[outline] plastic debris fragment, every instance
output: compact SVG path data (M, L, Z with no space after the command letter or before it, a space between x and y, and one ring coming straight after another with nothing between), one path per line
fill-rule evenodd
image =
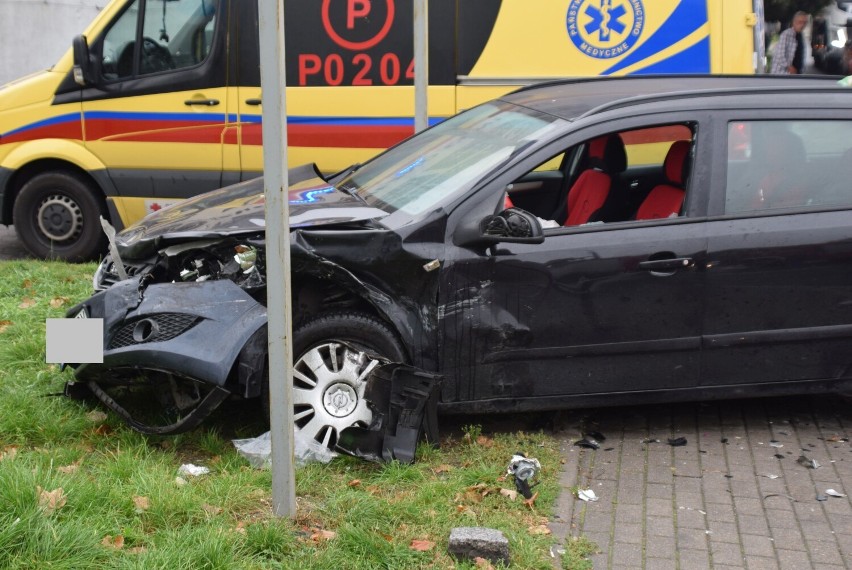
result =
M768 473L764 473L766 474L762 474L762 476L771 479L778 479L779 477L779 475Z
M529 458L521 453L516 453L511 459L507 467L507 475L512 475L515 481L515 485L518 491L527 499L532 499L532 495L530 482L537 474L541 469L540 462L535 458Z
M584 490L580 489L577 493L578 498L582 500L587 502L591 502L598 501L599 498L592 489L588 489Z
M210 472L209 468L201 466L198 466L190 463L188 464L184 464L179 467L178 472L179 474L184 475L194 476L195 477L207 474Z
M776 448L781 448L783 447L783 443L780 442L775 440L771 440L769 443L770 446Z
M817 460L808 458L804 455L800 455L798 459L797 458L797 463L811 469L816 469L820 467L820 464Z
M687 439L684 437L680 437L678 438L670 438L666 441L670 446L675 447L683 446L687 445Z
M818 494L817 493L816 500L822 502L829 500L828 499L828 497L826 495Z
M596 450L600 448L600 444L596 440L588 436L584 438L573 443L577 446Z
M824 494L831 496L831 497L844 498L847 496L833 489L827 489Z

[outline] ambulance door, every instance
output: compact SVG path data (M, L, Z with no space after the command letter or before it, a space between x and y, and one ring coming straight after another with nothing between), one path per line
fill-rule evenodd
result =
M245 2L233 11L233 20L236 26L237 48L232 54L233 68L236 85L230 92L235 96L230 108L236 109L236 124L237 128L235 134L229 127L226 139L226 169L230 168L230 154L233 150L230 143L234 134L238 139L238 156L240 175L239 180L246 180L261 175L263 169L261 84L259 54L259 40L257 2Z
M129 0L124 8L97 38L89 38L98 69L97 82L82 91L85 141L87 146L105 164L117 194L110 197L123 221L127 224L178 199L215 189L222 185L223 157L222 143L227 119L227 11L230 0Z

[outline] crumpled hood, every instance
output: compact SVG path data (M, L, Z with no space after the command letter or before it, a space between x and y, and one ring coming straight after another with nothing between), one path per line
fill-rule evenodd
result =
M151 246L189 239L215 238L232 235L261 232L265 230L265 202L262 177L200 195L149 215L117 235L117 242L121 250L131 255ZM289 207L291 228L365 221L386 216L388 212L368 206L358 198L341 192L320 177L313 165L290 169Z

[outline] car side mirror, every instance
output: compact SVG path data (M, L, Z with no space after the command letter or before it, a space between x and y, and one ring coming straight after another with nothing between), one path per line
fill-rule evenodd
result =
M73 54L73 73L74 81L79 85L83 87L93 84L95 81L94 67L89 54L89 49L86 37L83 35L78 35L72 40Z
M542 227L537 217L530 213L519 208L512 207L493 215L487 216L481 220L475 230L469 226L463 229L459 245L470 246L489 246L501 243L521 243L536 244L544 242L544 235Z

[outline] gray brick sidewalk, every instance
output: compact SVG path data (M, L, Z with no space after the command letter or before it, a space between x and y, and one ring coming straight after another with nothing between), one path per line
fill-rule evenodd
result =
M660 406L628 407L564 413L557 422L557 436L562 438L565 461L556 516L550 527L559 543L569 536L584 536L596 543L600 552L592 557L594 568L621 569L833 569L852 568L852 503L848 497L817 500L829 488L848 496L852 489L852 444L846 439L852 430L852 403L833 396L822 396ZM584 430L596 430L608 437L597 451L573 446ZM586 504L571 493L578 487L593 489L601 500ZM821 465L814 470L796 461L803 454ZM687 444L680 447L669 446L666 440L685 436Z

